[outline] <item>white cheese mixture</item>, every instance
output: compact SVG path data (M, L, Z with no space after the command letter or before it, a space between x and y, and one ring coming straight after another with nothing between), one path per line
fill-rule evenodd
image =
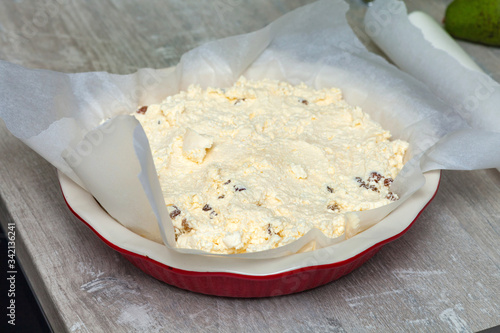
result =
M314 228L318 228L329 237L336 237L344 233L345 212L373 209L398 199L388 188L403 166L403 157L409 144L399 140L389 141L390 133L384 130L359 108L347 104L342 98L340 90L335 88L315 90L303 84L296 86L273 80L251 81L241 77L232 88L220 89L209 88L204 90L194 84L186 91L169 97L160 104L140 108L135 115L142 125L148 137L166 204L174 225L178 247L204 250L215 253L235 253L252 252L275 248L290 243Z

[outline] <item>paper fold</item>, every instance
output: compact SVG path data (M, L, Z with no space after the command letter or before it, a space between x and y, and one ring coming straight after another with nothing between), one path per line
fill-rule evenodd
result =
M426 39L422 31L410 22L403 2L392 0L377 0L369 8L365 17L365 30L372 39L398 67L427 85L436 97L451 107L454 113L460 116L468 126L469 130L450 131L438 144L428 151L422 161L422 170L443 169L452 169L467 170L500 167L500 85L485 73L472 69L443 50L433 45L436 41Z
M153 163L150 151L146 141L147 154L142 154L141 162L137 159L134 147L134 132L137 127L141 128L137 120L130 116L122 115L113 118L85 135L84 139L75 146L67 148L63 153L63 157L86 188L109 214L129 229L142 236L160 243L162 242L156 211L152 209L149 198L142 188L141 180L137 176L143 172L144 167Z

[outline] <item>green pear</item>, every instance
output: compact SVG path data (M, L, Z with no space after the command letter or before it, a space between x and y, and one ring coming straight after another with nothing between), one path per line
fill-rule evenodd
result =
M457 38L470 41L489 45L500 46L500 0L454 0L447 8L444 21L445 27L449 34Z

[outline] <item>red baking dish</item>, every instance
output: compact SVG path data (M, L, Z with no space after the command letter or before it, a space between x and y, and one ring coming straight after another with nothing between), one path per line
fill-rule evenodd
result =
M107 244L114 249L147 274L170 285L195 292L212 295L231 297L268 297L295 293L320 286L342 277L360 266L374 255L384 245L402 236L411 226L436 194L440 179L440 171L432 171L425 174L426 182L424 186L380 222L352 238L328 247L324 248L277 258L263 259L246 259L218 256L186 254L171 250L165 246L140 236L127 229L107 214L91 195L63 174L59 173L61 188L67 204L71 211Z

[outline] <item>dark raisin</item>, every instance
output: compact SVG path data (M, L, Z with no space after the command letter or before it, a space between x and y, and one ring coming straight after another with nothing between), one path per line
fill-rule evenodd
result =
M377 183L383 178L383 176L377 172L372 172L369 177L368 179L369 183L371 181L373 181Z
M219 199L223 199L225 196L226 195L221 195L217 198Z
M243 191L247 189L241 186L236 186L235 184L234 188L236 192L239 191Z
M204 211L210 211L212 208L207 204L201 209Z
M362 188L368 189L369 188L367 184L366 186L366 183L362 183L359 187L364 187Z
M272 225L268 224L267 229L268 234L270 235L274 234L273 233L271 229L271 226Z
M389 187L390 187L393 181L393 179L391 178L388 178L384 179L384 186Z
M145 114L147 112L148 106L143 106L137 110L137 113L141 114Z
M192 229L188 222L187 221L185 217L183 220L182 218L182 226L185 231L185 232L189 233Z
M355 177L355 180L361 185L358 187L363 187L367 189L369 188L367 184L363 181L361 177Z
M238 98L234 103L234 105L238 105L239 104L243 101L245 101L245 98L240 98L242 99Z
M397 199L395 195L393 194L395 193L389 192L386 197L388 199L392 201L396 201Z
M328 186L326 186L326 187L328 191L328 192L333 193L334 193L334 189L332 187Z
M227 180L223 185L227 185L231 183L231 180Z
M336 212L340 211L340 209L337 203L334 203L329 205L328 204L327 209L334 211L338 211Z
M181 214L181 211L175 206L171 206L175 209L169 214L171 219L175 219L177 216Z
M380 192L378 188L376 186L372 185L371 184L368 188L375 192Z

